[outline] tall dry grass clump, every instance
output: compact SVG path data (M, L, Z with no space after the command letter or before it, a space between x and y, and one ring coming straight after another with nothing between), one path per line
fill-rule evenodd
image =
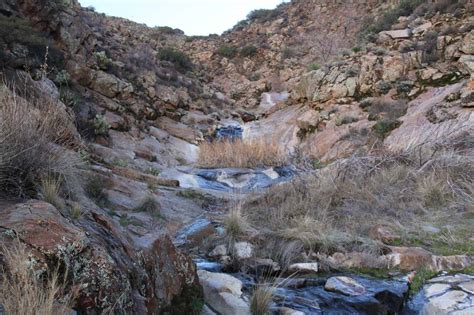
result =
M269 285L265 284L263 285L259 285L253 290L252 295L250 301L250 309L252 315L265 315L270 314L270 309L274 294L275 288Z
M429 149L420 147L396 154L387 153L370 156L354 157L339 161L311 175L302 176L287 184L273 187L263 196L247 202L243 209L251 225L267 234L270 239L275 239L280 245L282 241L303 243L304 250L330 254L339 251L365 251L377 253L381 246L370 238L370 229L379 224L388 225L400 236L399 244L425 246L436 253L451 254L474 254L474 247L469 240L472 220L474 216L474 142L472 136L466 136L446 144L436 144ZM434 227L435 232L426 232L423 226Z
M214 168L215 167L227 167L248 168L266 166L281 166L287 163L287 156L284 150L276 140L267 140L263 139L253 140L246 140L236 139L234 140L225 140L202 143L199 147L199 152L198 165L202 167Z
M3 258L5 266L1 279L0 286L0 302L8 315L49 315L54 314L63 315L70 315L73 304L73 296L70 294L65 294L65 287L60 282L60 277L57 271L53 272L50 276L45 279L37 276L33 267L33 262L29 257L25 247L17 240L10 249L3 248Z
M63 181L66 185L77 179L77 167L81 161L73 151L66 148L74 147L77 141L75 126L67 114L58 104L51 103L36 103L22 98L5 86L0 84L0 193L17 196L28 196L34 193L43 179L51 174Z

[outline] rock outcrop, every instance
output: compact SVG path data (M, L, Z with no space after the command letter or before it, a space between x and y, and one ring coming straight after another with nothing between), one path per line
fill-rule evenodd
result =
M191 260L176 250L168 236L157 234L134 240L127 236L119 225L98 210L92 210L79 220L72 222L64 217L62 213L50 204L38 201L30 201L22 203L2 203L0 214L2 242L10 243L17 238L26 245L31 254L30 258L40 273L60 267L67 269L71 283L79 287L75 310L93 314L103 311L112 311L116 314L136 313L153 314L167 311L179 313L191 309L202 296L202 290L199 284L195 267Z

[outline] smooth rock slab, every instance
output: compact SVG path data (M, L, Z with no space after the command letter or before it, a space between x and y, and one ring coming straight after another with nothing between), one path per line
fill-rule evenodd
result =
M474 295L474 280L468 282L459 284L459 287L464 291L473 295Z
M429 302L422 308L421 315L447 314L451 311L455 309L456 305L464 301L468 296L468 294L462 291L457 290L453 290L446 293L438 297L429 300Z
M351 296L355 296L362 295L367 291L363 286L353 279L348 277L342 276L334 277L328 279L325 285L325 289L328 291L336 292Z
M437 283L436 284L430 285L426 287L424 289L426 297L430 298L444 293L448 291L451 287L451 286L447 284Z

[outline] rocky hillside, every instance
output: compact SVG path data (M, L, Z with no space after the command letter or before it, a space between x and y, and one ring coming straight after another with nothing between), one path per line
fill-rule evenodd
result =
M324 263L331 262L331 268L367 268L363 246L378 247L376 261L407 272L421 268L423 264L435 271L470 268L474 251L464 244L473 237L470 233L472 182L457 169L462 166L469 178L472 148L474 89L474 16L468 1L344 1L294 0L273 10L257 10L222 36L188 37L180 31L165 27L152 28L120 18L110 17L80 6L76 0L5 0L0 3L0 191L0 235L5 248L25 248L29 268L46 283L50 272L58 271L67 292L75 292L71 308L82 314L198 314L204 300L216 310L234 309L248 312L248 299L241 299L242 282L227 275L198 271L193 260L206 256L217 259L234 272L271 265L284 274L283 264L265 256L274 237L283 241L281 248L296 244L294 234L284 239L265 216L290 202L305 208L325 202L337 218L355 218L372 226L359 232L351 242L325 243L317 248L298 243L292 257L314 272ZM388 162L377 162L383 155L400 154L395 161L419 177L397 176L391 186L419 189L441 169L450 179L440 189L452 188L445 208L457 213L438 222L423 219L433 231L428 242L419 241L414 216L406 221L408 238L394 237L385 225L380 233L377 225L382 217L386 223L405 219L377 198L388 193L359 180L366 178L356 172L370 164L351 164L351 158L377 163L372 168L378 171ZM239 163L198 169L202 142L225 137L242 138L242 152L246 141L252 141L252 167L241 169L228 168ZM326 186L284 186L295 174L325 176L319 169L340 171L340 165L354 171L352 181L337 188L339 199L335 199ZM240 250L234 253L225 246L231 244L228 208L235 208L236 198L249 201L242 210L252 224L237 229ZM302 231L310 225L314 237L314 226L329 233L329 223L307 216L294 227L298 213L292 208L290 213L279 212L276 227ZM447 165L435 160L420 168L411 151L432 156L448 147L456 150L456 163ZM416 214L432 211L421 195L402 203L394 196L392 204L403 204ZM7 279L15 280L13 256L3 249L1 259ZM279 165L267 165L259 160L266 152L284 153L286 157ZM335 229L339 241L351 224L343 219ZM253 190L273 187L284 190L251 194ZM345 206L348 201L361 212L353 215ZM365 218L368 205L382 205ZM377 309L387 310L387 300L376 302ZM209 250L212 245L222 245L213 255ZM240 151L225 156L237 159ZM358 191L359 185L374 191ZM349 304L349 312L361 306ZM262 221L260 204L266 209ZM445 251L446 243L457 247ZM398 298L403 303L405 288ZM387 232L392 243L385 244ZM273 151L264 147L271 142ZM373 219L382 210L388 211Z

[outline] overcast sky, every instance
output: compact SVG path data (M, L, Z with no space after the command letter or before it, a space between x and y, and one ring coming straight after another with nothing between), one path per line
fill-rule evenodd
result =
M188 35L206 35L214 33L220 34L224 31L229 29L239 21L244 19L249 12L255 9L268 8L274 8L279 4L283 2L289 2L289 0L79 0L83 7L91 6L95 7L97 11L109 15L127 18L134 21L147 24L149 26L168 26L181 29Z

